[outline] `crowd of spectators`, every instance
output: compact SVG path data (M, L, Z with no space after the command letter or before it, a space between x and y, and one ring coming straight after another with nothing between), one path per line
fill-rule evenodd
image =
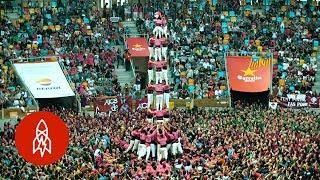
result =
M149 179L161 177L165 179L173 178L186 179L194 178L211 179L217 178L228 179L269 179L273 178L306 179L318 179L320 175L319 168L319 141L320 117L313 112L301 111L293 111L282 109L275 111L267 110L252 106L247 106L240 109L208 110L203 109L183 110L172 110L170 116L170 124L180 131L182 138L183 155L179 155L166 161L156 162L153 158L148 161L137 159L136 153L123 153L128 146L131 133L135 127L145 127L146 111L128 112L114 112L111 116L101 117L80 116L66 110L51 110L65 120L70 130L70 144L66 155L58 162L52 165L44 167L37 167L30 164L21 159L14 146L14 126L5 123L4 130L0 134L1 141L0 152L0 177L13 179L18 177L22 179L59 179L63 178L76 179L84 178L103 179L114 178Z
M35 2L22 4L22 14L17 20L13 20L5 16L1 21L1 42L0 46L2 94L5 94L4 99L10 100L15 99L20 100L16 94L25 93L20 91L16 92L18 84L12 68L12 63L10 60L14 59L21 62L26 61L30 62L39 61L58 60L63 69L68 77L72 87L77 90L83 100L99 94L108 95L117 95L122 91L115 72L115 61L122 62L122 53L117 47L124 44L121 34L123 30L120 23L112 23L109 18L104 16L103 11L98 11L94 1L74 1L67 3L62 3L62 1L51 1L42 8ZM56 57L43 59L44 56L54 56Z
M210 110L205 109L177 110L170 111L170 123L157 125L177 128L181 136L183 154L169 157L159 162L152 158L147 161L139 159L136 153L124 153L128 147L133 129L147 126L147 111L125 112L113 112L107 117L94 117L76 114L71 111L63 109L43 109L61 116L70 129L70 141L67 153L58 163L44 167L34 166L26 162L19 156L14 143L15 126L6 124L0 134L0 178L11 179L127 179L196 179L320 179L319 157L319 142L320 118L319 114L305 110L293 111L287 109L267 110L255 105L244 105L234 109ZM273 85L278 96L293 92L302 93L312 90L316 68L316 49L319 33L319 8L309 5L303 6L299 3L282 8L282 4L271 4L267 12L246 9L237 1L224 1L216 7L210 7L205 0L200 1L159 1L158 8L163 9L168 18L170 33L170 54L171 71L173 79L173 98L218 98L228 96L224 54L231 51L239 51L243 56L252 51L262 52L267 51L273 54L275 60ZM122 56L114 46L122 43L120 34L122 29L111 22L95 9L93 1L73 1L68 5L58 2L54 4L47 4L44 9L25 7L23 16L17 21L12 21L6 18L1 20L1 79L3 87L1 93L15 98L7 101L15 103L29 103L28 94L17 85L9 59L30 58L38 56L59 55L58 60L76 89L82 97L84 106L89 97L97 95L127 95L141 89L141 76L137 73L133 88L128 84L121 90L115 71L115 64ZM153 3L147 3L144 9L146 32L155 27L152 22L153 10ZM140 9L136 7L134 19L141 17Z
M314 3L293 3L288 5L287 2L270 2L268 6L259 6L260 10L250 5L250 1L246 2L232 1L221 1L215 6L210 6L207 1L203 0L199 1L178 1L172 3L165 1L159 4L167 16L169 24L171 43L169 46L170 52L171 74L173 78L174 90L177 94L173 95L174 98L217 98L229 96L227 86L225 63L224 54L232 52L239 52L239 55L251 55L250 52L257 52L255 55L268 52L274 59L274 71L273 87L275 87L278 96L282 96L287 93L297 92L304 93L311 91L314 84L317 67L316 63L319 43L319 12L319 7ZM148 16L149 12L145 12L146 15L145 24L147 31L151 34L154 25ZM145 10L148 10L152 4L147 4ZM262 5L261 1L257 4Z

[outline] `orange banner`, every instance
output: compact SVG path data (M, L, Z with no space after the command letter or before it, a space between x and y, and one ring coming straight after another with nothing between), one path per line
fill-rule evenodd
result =
M270 85L271 71L270 67L272 63L272 59L264 59L260 58L260 59L255 61L249 56L239 57L241 56L227 56L227 68L230 86L230 90L245 92L262 92L268 90Z
M128 38L127 41L127 45L130 53L132 57L148 57L149 55L149 51L147 42L145 38Z

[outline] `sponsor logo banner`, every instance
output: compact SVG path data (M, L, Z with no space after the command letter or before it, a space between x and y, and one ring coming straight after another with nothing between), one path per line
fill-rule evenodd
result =
M269 105L270 108L274 109L274 105L272 108L272 104L275 105L276 103L276 107L291 108L306 108L304 107L319 108L320 106L320 97L309 95L311 96L307 96L304 94L297 94L299 95L293 94L288 94L287 97L281 97L279 101L280 102L270 102Z
M149 51L147 42L145 38L128 38L127 41L127 45L130 53L132 57L149 57Z
M142 110L147 109L148 99L147 98L144 98L136 100L136 106L135 106L137 111L140 110Z
M45 62L43 63L18 63L14 64L15 69L19 76L35 98L55 98L73 96L75 95L68 82L58 62Z
M95 114L100 115L105 115L108 113L120 111L121 112L127 112L131 110L132 98L133 97L127 96L128 97L112 96L105 96L101 97L95 98L93 103L95 111Z
M244 92L260 92L268 90L269 86L270 86L271 70L272 59L264 59L262 58L258 59L254 59L249 56L240 57L242 56L229 56L225 59L227 59L227 67L230 86L232 90Z
M288 94L287 97L281 97L279 104L280 107L298 108L308 107L308 102L306 100L306 95L304 94L297 94L299 95L293 94Z

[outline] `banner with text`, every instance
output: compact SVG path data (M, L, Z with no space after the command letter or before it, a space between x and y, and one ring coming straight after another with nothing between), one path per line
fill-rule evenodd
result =
M262 58L258 59L254 59L250 56L226 56L227 63L228 79L229 77L230 88L235 91L246 92L262 92L268 90L271 82L271 71L272 59L266 59Z
M112 96L101 96L103 97L98 97L94 99L93 104L95 112L95 114L100 115L98 114L102 115L107 113L120 111L121 112L127 112L131 110L132 98L133 97L127 96L128 97Z
M135 106L137 111L140 110L142 110L147 109L148 101L148 99L146 98L141 98L143 99L138 99L134 102L136 102L135 105L137 106Z
M27 87L35 98L57 98L62 97L75 96L75 95L68 82L58 62L44 62L42 63L18 63L14 64L15 69L17 73Z
M278 107L289 108L304 108L308 107L313 108L319 108L320 106L320 97L318 96L310 95L306 96L305 94L288 94L287 97L281 97L279 101L277 102L270 102L269 105L270 108L275 109Z

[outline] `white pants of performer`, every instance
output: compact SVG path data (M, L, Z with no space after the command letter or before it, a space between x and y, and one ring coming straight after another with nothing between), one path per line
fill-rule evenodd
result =
M164 123L165 122L169 122L170 120L170 118L163 118Z
M160 143L159 145L158 143L157 148L158 146L157 150L158 148L157 155L157 161L161 161L161 160L163 157L166 161L168 156L168 151L166 147L161 147Z
M123 152L126 153L129 151L130 151L130 150L134 145L134 140L130 140L130 142L128 148Z
M155 157L156 153L156 148L155 144L151 144L151 145L146 147L146 152L147 150L146 155L146 161L148 161L150 156L150 151L152 155L152 157Z
M162 110L163 100L163 94L157 94L156 97L156 109L158 110Z
M162 71L158 71L157 69L156 74L156 84L161 84L163 79L162 80L163 74L162 76Z
M146 121L149 123L153 124L153 118L146 118Z
M160 60L161 60L161 47L155 47L154 53L154 57L155 61Z
M148 68L148 82L150 85L151 81L154 81L154 70L153 69L149 70Z
M168 152L169 153L172 147L172 146L171 142L169 145L168 143L166 147Z
M159 123L163 123L164 121L164 119L163 118L159 119L157 117L156 122Z
M146 155L147 149L146 150L146 145L144 144L139 144L137 155L138 155L138 160L139 160Z
M137 139L135 140L134 141L133 151L137 150L140 142L141 141Z
M154 55L154 48L152 47L148 47L149 51L149 55L151 55L148 57L153 57Z
M166 84L170 83L168 81L168 70L166 69L162 69L162 75L161 73L162 79L163 80L167 81L166 82Z
M169 105L170 93L164 93L163 97L164 95L164 101L166 108L169 108Z
M154 33L155 37L159 37L162 38L162 36L164 33L164 29L160 26L156 26L153 31L153 35Z
M147 104L149 110L150 107L152 103L153 105L153 94L152 93L148 93L147 96L147 102L148 100Z
M167 61L167 53L168 47L162 47L161 53L163 58L164 56L165 61Z
M171 151L173 155L177 155L177 153L182 154L183 152L182 146L180 142L180 137L179 140L177 143L173 143L172 146Z
M168 30L167 26L164 26L163 29L163 33L166 39L167 38L168 38L169 33Z

